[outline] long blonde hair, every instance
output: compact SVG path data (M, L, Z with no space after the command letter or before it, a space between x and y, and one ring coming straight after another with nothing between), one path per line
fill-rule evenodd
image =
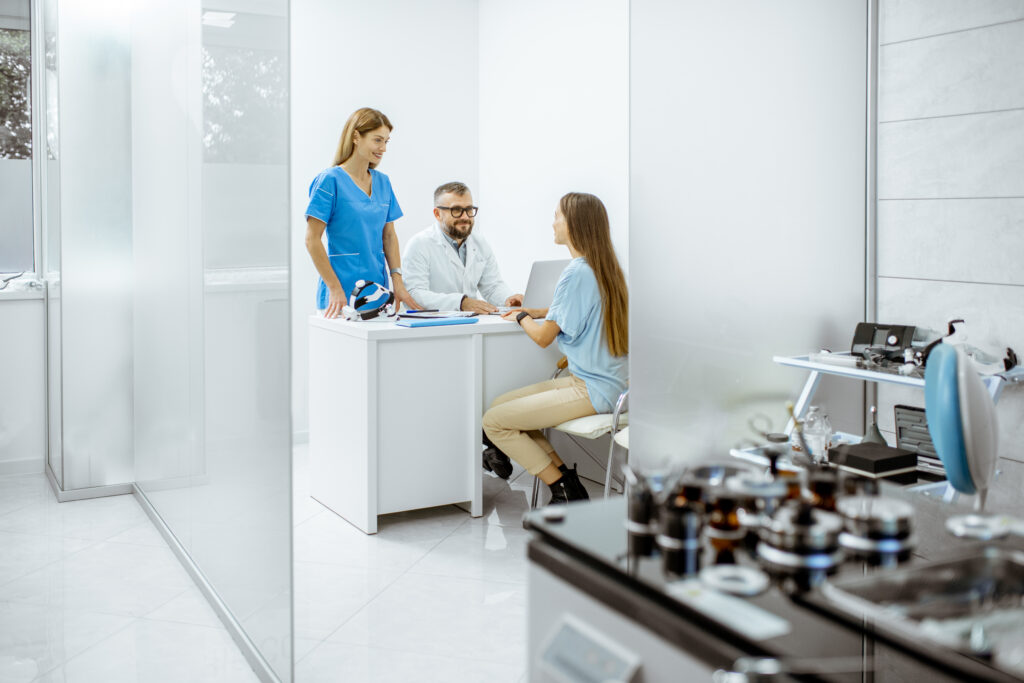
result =
M394 129L388 118L380 111L370 108L361 108L354 112L347 120L340 138L334 160L334 166L340 165L350 158L354 151L354 136L357 131L361 136L384 125L390 132ZM375 168L377 162L371 162L368 167Z
M559 208L566 220L569 238L572 244L583 256L594 273L600 290L604 317L604 334L610 353L614 356L628 355L628 292L625 278L612 245L607 211L601 200L592 194L580 193L568 193L559 200Z

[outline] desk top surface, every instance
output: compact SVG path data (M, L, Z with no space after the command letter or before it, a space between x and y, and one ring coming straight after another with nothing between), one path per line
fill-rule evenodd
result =
M314 314L309 317L310 326L349 336L375 340L403 339L460 336L466 336L478 334L524 334L516 322L505 320L496 315L483 315L475 317L476 323L469 324L410 328L397 325L392 322L362 321L350 321L339 318L327 319L318 314Z

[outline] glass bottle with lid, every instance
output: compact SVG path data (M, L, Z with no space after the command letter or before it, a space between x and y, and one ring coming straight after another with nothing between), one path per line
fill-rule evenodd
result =
M818 406L810 406L803 422L803 432L804 438L811 453L807 454L816 463L827 462L828 458L827 454L831 439L832 433L831 425L827 417Z

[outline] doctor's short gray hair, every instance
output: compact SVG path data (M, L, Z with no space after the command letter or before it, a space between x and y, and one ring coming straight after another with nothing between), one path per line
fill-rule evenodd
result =
M434 192L434 204L436 205L442 195L449 193L460 195L470 194L470 189L466 184L458 181L453 181L440 185Z

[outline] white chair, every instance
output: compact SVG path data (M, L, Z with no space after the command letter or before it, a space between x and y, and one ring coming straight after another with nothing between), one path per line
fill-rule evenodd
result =
M629 391L628 387L619 397L611 414L597 414L567 421L552 428L566 434L571 438L597 439L607 434L611 434L607 461L603 466L606 472L605 479L604 497L608 497L611 486L616 443L626 449L628 459L628 413L625 409ZM536 508L540 487L540 479L535 476L531 498L531 509ZM558 367L551 378L556 378L568 365L564 357L558 362Z

